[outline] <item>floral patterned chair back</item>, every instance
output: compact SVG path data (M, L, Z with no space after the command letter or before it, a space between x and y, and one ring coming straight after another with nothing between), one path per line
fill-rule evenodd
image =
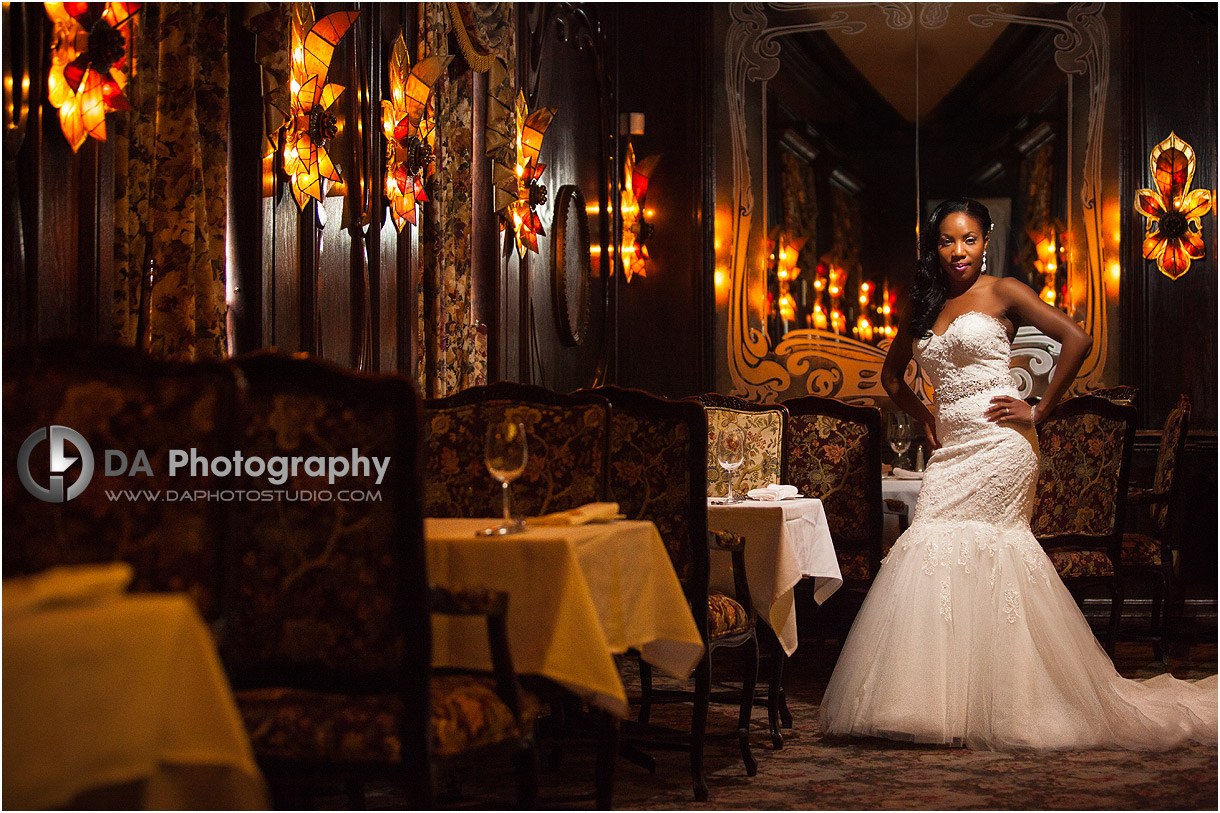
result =
M656 524L691 606L705 605L708 586L708 568L706 482L706 415L697 401L666 401L641 391L612 387L603 387L593 390L611 403L609 496L629 519L649 520ZM706 639L706 616L701 626L698 614L695 619Z
M1136 409L1095 396L1088 395L1064 400L1039 427L1040 467L1031 526L1067 586L1100 583L1112 592L1111 619L1106 645L1112 653L1122 605L1118 568L1121 558L1123 522L1135 433Z
M1183 594L1178 583L1178 548L1175 523L1181 479L1176 472L1184 452L1191 409L1191 399L1183 393L1166 418L1162 433L1153 480L1150 488L1131 487L1127 496L1129 506L1147 509L1150 527L1143 529L1137 524L1122 535L1121 573L1125 579L1151 583L1149 622L1145 631L1124 631L1125 638L1151 643L1155 654L1167 668L1168 643L1173 640L1175 623L1181 615Z
M786 483L784 443L788 413L782 405L760 405L732 396L709 393L699 397L707 412L708 434L707 446L708 496L726 496L728 492L728 474L717 462L715 447L718 433L722 428L740 427L744 430L746 441L746 453L743 465L733 473L733 492L742 495L752 489L763 487L773 483Z
M35 350L6 353L4 369L4 576L35 572L54 566L124 561L133 567L133 591L189 591L206 619L216 617L221 580L220 543L225 537L223 504L205 496L231 486L231 478L188 466L170 474L171 450L209 460L232 453L233 414L238 391L238 378L223 364L159 362L124 346L53 343ZM37 497L18 480L18 458L26 458L32 484L50 490L53 476L63 484L67 501L49 502ZM50 438L49 427L65 427L80 436L92 454L86 455L70 434L67 443ZM68 458L66 470L53 466L52 449L59 442ZM92 456L92 477L84 482L84 465ZM72 488L87 481L80 494L72 495Z
M238 479L237 489L260 497L232 502L231 603L222 648L228 665L242 684L350 683L354 680L398 680L404 657L404 636L409 624L420 625L415 612L426 618L427 606L414 391L405 379L355 374L316 360L259 352L233 360L247 382L247 400L239 447L246 459L262 458L266 471L255 473L247 465ZM426 649L428 636L409 639L413 659Z
M684 702L692 705L689 745L696 801L708 799L703 754L709 701L738 703L738 742L748 774L753 776L757 766L749 745L750 716L759 666L756 612L749 595L744 538L718 530L709 534L705 475L706 461L707 413L698 399L666 400L642 391L608 386L593 390L607 399L611 406L609 494L628 518L654 521L660 531L706 647L705 656L695 668L693 691L652 688L651 667L640 658L640 723L647 723L653 702ZM735 658L742 690L712 694L715 653L723 648L744 649L745 656ZM731 595L709 587L711 549L719 556L729 555L735 584Z
M1134 440L1135 409L1093 396L1081 396L1063 401L1039 427L1040 467L1032 525L1035 536L1055 546L1060 543L1104 548L1120 534Z
M609 428L609 407L604 398L586 391L563 395L538 386L499 381L490 385L473 387L451 396L425 401L422 432L425 472L425 515L439 517L490 517L502 514L501 485L490 476L484 462L485 429L492 421L513 420L525 425L527 441L527 461L524 473L510 484L513 512L527 517L565 510L605 499Z
M782 403L789 412L785 442L787 481L804 495L822 500L845 581L869 581L876 573L883 555L881 460L881 414L877 408L850 405L832 398L805 396L786 400Z
M1152 519L1159 534L1164 535L1170 530L1170 520L1179 489L1181 480L1176 473L1184 452L1192 407L1190 397L1183 393L1166 418L1161 437L1153 483L1153 492L1165 495L1165 499L1152 506Z

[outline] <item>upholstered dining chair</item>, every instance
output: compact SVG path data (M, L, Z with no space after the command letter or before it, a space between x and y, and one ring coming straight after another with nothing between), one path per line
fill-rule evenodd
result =
M1124 405L1134 405L1139 393L1139 388L1131 385L1116 385L1116 386L1100 388L1084 393L1091 396L1103 398L1110 401Z
M1121 557L1123 521L1134 441L1136 409L1098 397L1086 395L1062 401L1039 426L1040 467L1036 490L1032 529L1067 587L1081 600L1081 591L1095 584L1106 588L1110 596L1110 616L1104 641L1106 649L1112 656L1123 605L1123 592L1118 570Z
M1176 596L1176 552L1174 547L1181 480L1179 473L1184 452L1191 411L1191 399L1183 393L1167 416L1163 429L1151 488L1131 488L1128 493L1128 507L1147 508L1150 534L1134 531L1123 533L1120 571L1125 580L1148 579L1152 584L1152 598L1149 627L1146 633L1122 633L1123 640L1146 641L1152 643L1155 656L1165 662L1168 657L1168 643L1172 634L1173 613L1170 607Z
M133 591L182 591L191 594L206 620L216 619L222 579L220 549L225 536L223 505L215 501L178 498L228 488L232 478L185 466L170 474L170 451L189 450L209 461L232 451L233 418L239 386L234 372L222 364L159 362L129 347L55 341L34 349L5 352L3 398L3 516L4 576L30 573L56 566L124 561L133 568ZM56 478L70 499L53 502L38 498L18 480L19 457L25 460L32 485L49 490ZM83 441L84 449L74 436L50 436L51 427L66 427ZM58 448L67 459L56 466L53 456ZM84 481L84 468L91 457L92 477ZM78 495L70 491L87 482Z
M884 554L882 532L883 510L881 475L881 414L877 408L851 405L831 398L805 396L785 400L782 405L789 411L785 444L787 482L798 487L802 494L822 500L834 541L845 588L862 587L866 590L876 573Z
M884 553L882 480L882 417L877 408L851 405L832 398L804 396L783 401L788 417L785 443L787 482L797 487L803 495L822 499L844 583L819 619L844 636L879 568ZM895 500L902 512L899 526L905 526L905 504ZM786 718L786 705L780 707Z
M451 396L425 401L422 434L424 450L426 515L436 517L486 517L502 515L501 488L488 472L484 463L484 435L489 422L507 419L524 423L527 439L527 461L524 473L511 483L513 512L527 517L566 510L604 499L609 415L606 400L588 391L562 395L539 386L499 381L490 385L473 387Z
M508 665L492 675L434 676L431 670L431 612L487 614L491 628L503 625L503 598L492 594L454 597L429 589L424 541L418 398L406 378L348 372L316 359L260 352L234 360L248 386L239 447L246 459L349 460L347 471L322 473L305 462L278 485L246 467L237 483L238 492L271 496L233 502L225 614L219 644L254 751L280 804L300 807L309 781L344 781L353 807L363 805L363 780L381 777L402 784L409 807L434 807L434 764L442 769L458 754L485 755L492 750L511 750L517 763L519 804L530 807L534 801L532 710L522 699Z
M718 497L728 495L729 475L718 463L715 448L718 433L722 428L737 427L743 428L746 439L746 455L742 466L732 474L734 494L743 495L751 489L764 487L772 483L786 483L784 467L785 456L784 441L788 413L782 405L761 405L738 397L713 393L707 393L698 397L707 412L708 433L707 448L708 496Z
M659 529L707 649L694 673L694 691L664 690L652 686L650 665L640 660L641 691L639 721L647 724L652 703L675 701L694 702L688 741L695 798L704 802L708 796L704 762L704 745L709 701L732 702L739 706L737 738L748 776L758 770L749 743L749 730L758 666L756 616L746 581L743 540L733 535L708 531L706 492L707 417L698 400L667 401L642 391L606 386L594 390L611 403L609 487L611 497L628 518L653 521ZM744 648L747 657L741 658L740 691L713 693L711 683L716 652L726 648ZM734 596L709 589L710 555L731 556L734 576Z

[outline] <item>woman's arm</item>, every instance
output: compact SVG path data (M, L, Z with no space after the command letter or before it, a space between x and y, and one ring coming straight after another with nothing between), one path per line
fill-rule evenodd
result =
M940 448L940 444L936 434L935 419L928 407L922 402L906 382L904 375L912 356L912 338L910 334L908 316L904 314L887 353L881 373L881 383L895 404L921 424L932 450Z
M1030 324L1061 344L1061 350L1054 373L1036 409L1030 409L1027 417L1019 404L1025 403L1006 396L994 398L987 412L990 420L1016 419L1036 423L1047 417L1075 378L1093 343L1093 338L1061 311L1047 304L1029 287L1014 278L1003 278L993 288L1008 310L1018 316L1021 322Z

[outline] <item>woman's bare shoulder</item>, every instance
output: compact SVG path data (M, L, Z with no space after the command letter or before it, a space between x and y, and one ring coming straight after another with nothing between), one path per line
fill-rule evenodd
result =
M999 278L992 278L991 284L987 290L1007 305L1011 306L1032 296L1036 297L1033 289L1016 277L1003 277Z

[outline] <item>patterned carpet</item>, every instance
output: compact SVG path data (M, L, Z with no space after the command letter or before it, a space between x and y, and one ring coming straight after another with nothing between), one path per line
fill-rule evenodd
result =
M834 649L805 643L790 662L787 680L794 728L785 732L785 748L773 752L766 732L764 708L755 710L752 744L759 767L756 777L747 777L733 738L709 739L706 757L710 798L706 804L693 801L687 753L650 749L658 764L653 775L621 758L618 763L614 797L615 809L860 810L1217 810L1217 747L1192 746L1162 753L1103 751L1056 753L995 753L877 741L833 741L821 738L816 727L817 705L836 654ZM569 744L559 770L544 770L541 776L541 806L552 809L593 809L592 790L593 751L591 742ZM464 781L462 798L448 801L482 808L508 806L511 802L511 774ZM1147 645L1120 644L1116 657L1118 670L1128 677L1147 678L1163 671ZM1170 672L1188 680L1216 673L1216 645L1209 643L1192 646L1189 658L1170 658ZM708 732L727 734L734 728L735 708L713 705ZM689 719L689 707L677 705L654 710L653 722L678 724ZM394 807L391 793L370 795L369 807Z
M746 777L731 741L722 741L709 746L709 803L695 805L687 779L685 754L660 755L656 777L626 764L619 768L614 806L626 809L695 809L960 810L975 809L1096 810L1215 810L1217 806L1217 747L1192 746L1165 753L1100 751L1057 753L996 753L944 747L905 745L884 741L834 741L821 738L816 727L817 706L834 652L799 651L789 668L790 707L795 723L781 751L770 750L762 713L755 715L755 755L760 764L757 777ZM1121 645L1116 660L1127 677L1150 677L1162 671L1146 646ZM1201 677L1216 672L1215 645L1194 647L1191 660L1171 660L1171 672L1183 678ZM732 710L718 709L722 731L732 726Z

